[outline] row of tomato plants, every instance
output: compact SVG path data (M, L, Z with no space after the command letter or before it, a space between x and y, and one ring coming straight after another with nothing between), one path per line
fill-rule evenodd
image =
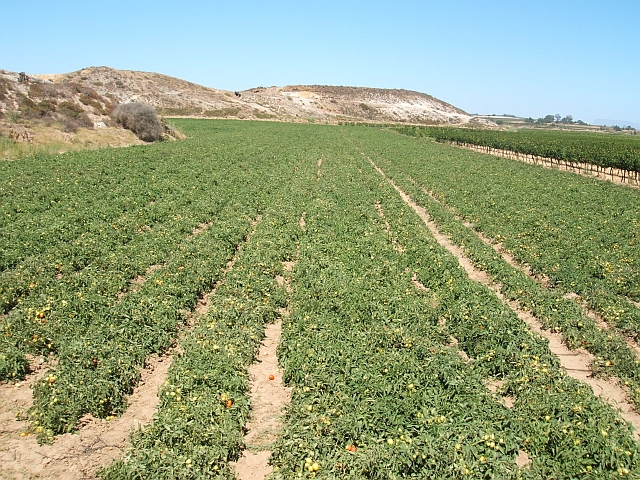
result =
M407 175L391 161L382 157L377 157L377 161L388 172L389 176L417 202L426 207L441 232L445 233L454 243L462 248L475 267L489 274L492 281L501 287L501 291L508 300L516 300L524 310L529 311L541 322L544 328L562 334L564 341L571 349L584 348L596 357L591 366L594 374L604 377L618 377L627 386L631 397L637 405L640 400L640 362L637 356L620 334L604 329L593 319L588 316L582 307L572 300L564 297L562 293L545 287L525 273L523 269L512 266L497 252L444 206L425 192L419 183Z
M535 334L489 290L469 280L453 258L433 238L426 228L344 136L338 134L323 156L322 177L307 208L307 233L300 238L300 257L292 276L291 315L285 324L278 356L285 369L284 378L294 389L283 431L271 456L276 478L573 478L586 474L601 478L638 472L638 449L628 427L612 408L596 397L589 387L566 376L544 340ZM487 388L487 381L504 381L501 394L514 397L513 409L506 408ZM528 468L518 469L515 459L522 450L532 458ZM375 208L380 203L393 232L388 233ZM414 273L428 291L415 288L411 281ZM460 349L471 359L464 361Z
M175 249L188 238L199 224L216 217L223 208L234 208L234 202L248 202L257 197L247 182L246 165L242 159L232 158L214 147L191 143L161 148L153 147L65 155L60 157L39 157L0 166L5 170L3 223L1 232L3 269L0 276L2 338L0 342L0 380L23 376L28 365L23 353L41 354L56 353L62 336L82 334L97 315L105 315L120 302L120 296L130 290L132 280L145 276L148 269L162 265ZM192 155L197 150L219 156L218 173L209 165L196 169L200 161ZM236 175L221 176L221 164L240 169ZM247 151L244 161L253 154Z
M132 171L159 169L165 157L162 180L167 196L157 199L168 206L161 220L168 225L175 221L179 226L154 236L149 232L139 235L170 238L168 243L123 242L122 248L112 244L114 250L92 260L76 275L64 273L60 278L54 278L21 299L3 320L4 334L0 356L9 374L24 374L25 353L51 354L56 364L34 387L34 407L27 413L33 429L42 441L51 441L55 434L73 430L81 416L88 413L103 418L121 413L126 406L126 398L139 377L139 371L151 353L161 352L173 342L176 332L199 297L213 286L225 265L248 230L250 221L265 204L271 179L280 177L281 172L271 156L262 155L258 143L235 147L233 155L225 148L205 139L180 144L157 147L146 159L137 149L120 150L113 154L129 163ZM185 189L200 192L191 201L192 213L178 200ZM161 267L147 273L143 284L129 289L129 284L151 264ZM192 231L204 218L212 224L198 235L193 236ZM213 157L197 176L195 166L202 164L202 155ZM42 255L60 255L59 242L52 241L51 251ZM171 184L187 186L175 189L175 197L171 197ZM202 171L214 170L210 178L202 177ZM52 258L57 264L68 260L63 256ZM175 220L176 215L189 218L188 223ZM134 270L120 269L120 265L135 265ZM110 277L114 277L123 290L114 287ZM107 219L103 228L108 231L112 226ZM40 161L58 162L54 157ZM173 198L177 206L169 207ZM148 255L155 256L150 263ZM138 163L132 161L137 155Z
M62 274L76 274L99 259L105 261L113 250L131 244L130 248L134 249L146 242L153 252L156 236L167 237L172 241L174 235L187 235L193 227L211 217L230 197L230 192L238 186L247 187L256 180L244 162L259 151L257 144L241 144L240 157L231 155L228 148L195 139L187 142L133 148L124 150L112 149L51 157L39 156L19 161L0 164L2 201L0 208L0 314L8 312L42 280ZM231 177L225 175L225 167L231 169L235 167L239 170ZM231 137L228 141L240 144L241 138ZM130 268L127 263L118 268Z
M118 309L131 302L127 297L133 291L139 289L139 284L153 277L153 271L162 267L172 256L175 251L185 247L189 242L187 229L191 230L199 224L192 221L166 228L157 224L148 232L138 234L134 241L115 246L111 250L101 251L104 245L91 251L92 242L82 246L95 258L87 258L87 265L75 272L65 268L71 257L77 258L80 249L73 249L69 256L55 249L47 253L60 268L58 274L41 270L28 273L30 289L19 294L15 305L2 321L3 333L2 352L14 351L14 361L7 360L0 367L3 379L19 377L25 373L27 366L23 353L46 355L50 353L57 354L66 337L79 335L87 331L97 318L108 317L112 311ZM27 271L22 268L5 277L12 287L11 279ZM224 215L224 207L211 216Z
M135 478L235 478L231 462L238 459L244 446L243 434L251 406L247 368L255 359L264 335L265 325L276 320L287 303L285 287L277 283L276 276L287 277L283 262L295 261L297 240L302 231L299 225L310 186L315 180L315 171L318 155L307 144L286 143L271 146L280 163L289 167L288 172L279 177L280 187L271 195L255 231L238 252L233 265L210 297L206 314L196 320L195 326L180 343L181 353L174 358L166 380L159 392L160 404L152 424L132 435L130 447L120 459L100 472L99 476L106 479ZM292 133L285 130L283 136Z
M468 280L454 258L440 248L423 225L352 145L366 141L376 149L391 139L382 131L377 138L358 137L337 127L213 122L184 122L204 141L187 145L201 164L216 164L222 156L242 156L247 147L255 153L250 166L256 172L235 188L254 184L255 200L237 203L241 225L226 225L243 237L249 230L248 220L261 210L263 217L250 241L244 244L234 266L212 300L208 315L190 333L163 389L160 410L152 427L133 437L133 449L103 475L113 478L133 478L218 476L232 478L228 461L237 458L248 409L246 368L255 355L264 324L286 300L274 277L282 273L281 260L290 260L298 241L300 252L292 280L291 315L278 353L294 392L284 431L271 458L279 478L389 478L414 475L423 478L490 477L573 478L582 474L603 478L637 472L637 447L626 426L610 407L595 398L589 387L564 376L545 342L535 335L488 290ZM103 356L116 367L113 377L88 377L86 388L101 389L119 375L135 383L138 371L121 366L132 360L141 364L133 349L146 339L129 327L108 334L109 324L94 327L114 348ZM147 290L154 298L140 307L140 317L157 309L162 314L147 317L149 338L173 339L176 327L164 328L163 314L181 316L182 282L192 277L175 278L175 290ZM209 229L186 243L198 263L221 247L205 239L218 228L215 221ZM140 290L165 287L179 270L180 250L164 268L154 272ZM36 405L36 415L51 407L58 416L51 390L56 384L82 398L87 393L60 382L53 370L54 381L40 382L47 402ZM503 380L502 394L514 397L514 409L508 409L486 388L486 381ZM519 451L527 451L533 460L529 468L518 469L514 460ZM220 262L202 264L203 277L218 278ZM392 231L388 233L375 204L380 203ZM412 283L413 272L429 291L418 291ZM306 232L301 232L298 221L302 209L306 212ZM316 161L322 154L322 174L316 182ZM91 365L79 368L81 376L95 369ZM214 156L207 144L214 142L220 148ZM235 174L221 165L220 177ZM117 391L125 382L116 379ZM461 348L471 360L461 358Z
M640 194L636 190L574 175L567 172L557 172L473 152L463 151L421 140L413 140L390 135L385 143L378 141L370 145L373 150L388 159L487 237L501 244L520 264L529 266L535 275L546 278L551 288L563 294L574 293L581 297L611 325L636 338L640 338L640 310L631 301L640 302L640 217Z
M180 326L186 322L188 314L202 294L212 288L236 248L229 240L240 243L249 229L249 219L236 209L222 214L217 220L216 225L186 244L180 246L164 267L149 277L139 291L128 293L120 304L111 308L96 318L92 318L87 329L79 335L65 330L56 352L57 363L44 378L34 385L34 404L28 414L28 418L41 439L52 440L52 435L74 430L81 416L88 413L96 417L105 418L122 413L126 407L126 398L138 381L140 370L151 353L161 353L171 345Z
M177 178L170 157L161 162L154 158L158 148L144 147L120 152L104 151L88 154L71 154L54 158L38 157L12 164L6 169L2 188L4 199L1 244L2 271L0 277L1 309L6 312L15 306L19 300L48 278L63 275L77 274L100 259L109 259L108 252L119 249L137 247L149 242L149 250L153 250L158 236L165 237L164 242L174 241L174 236L186 234L190 225L214 211L219 205L215 198L210 212L202 203L202 191L191 188L195 183L194 173L186 169L187 179ZM188 207L192 207L187 215L181 215Z
M430 127L403 127L393 127L398 132L416 137L427 136L442 142L451 142L463 145L476 145L553 159L573 163L587 163L602 168L616 168L626 171L629 176L640 173L640 142L637 138L626 135L614 135L598 133L575 132L522 129L514 132L478 129Z

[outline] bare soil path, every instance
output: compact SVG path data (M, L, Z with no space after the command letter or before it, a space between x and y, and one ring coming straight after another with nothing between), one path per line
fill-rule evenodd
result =
M238 480L253 480L264 479L272 472L272 468L268 463L272 447L281 428L281 417L285 406L291 401L291 388L285 387L282 378L282 373L278 365L276 350L279 343L282 330L282 319L289 315L288 307L280 310L280 318L274 323L267 326L265 330L265 336L255 363L250 366L248 370L250 381L251 413L250 418L246 426L247 432L244 439L245 443L245 448L241 457L234 465ZM290 293L290 275L286 277L277 277L277 281ZM295 262L283 262L283 266L289 274L295 266Z
M251 383L251 388L250 392L252 409L250 419L246 427L248 432L245 437L245 449L241 457L235 465L236 475L239 480L250 480L263 479L272 471L272 467L267 463L271 454L271 447L276 439L281 427L280 417L284 406L289 403L291 395L290 389L284 386L281 372L278 367L276 349L281 335L282 321L278 321L267 326L257 360L248 370Z

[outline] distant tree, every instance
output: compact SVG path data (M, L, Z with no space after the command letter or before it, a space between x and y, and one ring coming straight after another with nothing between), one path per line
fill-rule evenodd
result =
M155 109L149 105L135 102L118 105L114 110L112 115L116 122L137 135L141 140L149 142L161 139L164 130Z
M574 123L573 121L573 117L570 115L568 115L563 118L562 117L561 123L566 124L570 124Z
M524 122L527 123L533 124L534 123L534 119L531 117L529 117L525 119Z
M581 120L577 120L575 123L579 125L587 125L587 123Z
M614 127L613 125L613 130L616 131L622 131L622 128L620 126L616 125Z
M547 115L543 118L542 118L540 123L550 123L554 122L554 116L552 115Z
M557 114L553 117L555 117L555 122L558 123L561 121L562 117L560 114Z

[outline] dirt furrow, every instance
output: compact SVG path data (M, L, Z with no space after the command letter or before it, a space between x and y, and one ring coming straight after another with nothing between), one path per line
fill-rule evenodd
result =
M299 225L301 230L304 232L306 231L306 219L305 221L306 216L306 212L303 212L299 220Z
M248 370L250 381L251 413L246 427L247 433L244 438L245 448L241 457L235 464L236 477L240 480L252 480L263 479L272 472L272 468L268 463L271 452L271 447L274 443L281 428L281 417L284 407L290 402L292 389L284 386L282 378L282 373L279 368L276 350L279 343L282 329L282 319L289 315L288 306L280 311L280 318L273 324L268 325L265 330L265 337L262 342L256 362L250 366ZM277 277L278 284L284 287L290 295L290 273L295 266L295 262L283 262L283 266L288 273L287 277Z
M156 271L166 266L166 264L155 264L148 267L145 272L145 275L139 275L130 281L129 288L128 290L119 292L116 295L118 304L121 303L126 295L132 293L137 293L142 287L146 283L147 277Z
M390 225L384 213L382 206L379 202L375 202L375 206L379 216L384 222L385 226L385 230L392 244L393 249L398 253L404 253L406 249L404 246L400 245L394 235Z
M511 308L518 317L528 324L532 330L548 340L550 351L557 356L568 375L590 385L595 393L613 406L618 409L622 418L633 425L635 438L640 440L640 416L628 401L625 391L618 385L612 382L591 377L590 365L594 358L591 354L581 350L569 350L562 341L561 335L552 333L543 329L540 321L530 313L522 310L516 302L508 301L501 292L500 286L492 283L486 272L475 268L460 248L453 244L450 239L441 233L436 224L432 221L424 208L417 204L378 167L373 160L363 153L378 173L384 177L399 194L405 203L411 207L427 226L437 241L453 255L457 258L460 265L471 279L481 283L492 290L500 300Z
M200 297L195 308L187 317L187 323L180 331L175 347L164 355L152 355L141 372L140 381L129 398L127 410L122 416L108 419L100 419L88 416L82 419L77 432L57 436L53 445L38 445L35 436L26 433L27 424L16 417L16 413L24 412L31 406L33 397L31 387L40 375L44 375L45 369L40 368L24 382L16 386L2 385L0 389L0 438L2 442L0 449L0 478L61 479L71 480L92 478L99 468L120 457L127 446L130 433L149 424L157 410L159 389L165 380L173 358L173 354L180 352L180 340L188 333L199 317L206 314L210 298L225 280L227 272L231 270L244 243L249 241L262 217L258 216L251 224L252 230L237 247L233 256L222 270L220 279L215 283L212 290Z
M214 223L210 221L209 222L203 223L199 223L198 227L194 228L191 234L187 239L191 239L198 235L202 233Z

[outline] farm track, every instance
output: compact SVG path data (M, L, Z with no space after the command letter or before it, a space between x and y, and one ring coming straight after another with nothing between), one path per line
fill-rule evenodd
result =
M455 219L475 234L485 245L489 246L504 259L504 261L512 267L522 272L545 288L549 288L549 282L547 277L535 275L528 266L524 266L519 262L508 252L504 248L501 243L494 243L481 232L475 229L473 223L467 222L454 211L450 206L445 204L430 191L424 187L420 187L423 192L453 215ZM563 295L564 299L573 301L582 308L584 314L595 322L598 327L604 330L613 330L610 324L597 312L590 308L587 302L582 299L575 293L570 292ZM640 358L640 346L634 339L627 335L620 333L629 348ZM629 300L630 303L640 309L640 304Z
M215 283L213 289L199 298L193 311L187 314L187 323L180 329L174 348L162 355L152 355L145 363L145 368L141 370L140 379L128 399L126 411L120 416L110 420L95 418L89 415L82 418L77 433L57 436L53 445L39 445L33 435L25 434L27 426L12 414L15 410L26 411L32 404L31 386L45 374L43 365L11 391L7 385L3 385L3 404L0 411L1 424L0 438L7 436L0 451L0 474L25 476L35 479L76 479L93 478L96 471L119 457L128 446L131 432L145 428L151 421L157 410L158 392L165 380L175 354L181 354L180 342L188 335L198 318L206 315L210 299L224 282L228 271L233 269L238 254L250 240L262 218L259 214L250 224L252 230L236 247L235 253L222 270L220 279ZM141 286L146 280L143 276L132 281L132 286ZM153 265L146 270L148 275L164 265ZM199 231L194 231L195 236L205 230L201 225Z
M501 301L507 305L520 318L528 324L534 332L538 333L548 340L550 349L560 360L562 367L567 371L568 375L591 386L597 396L602 398L615 408L620 410L620 415L635 428L634 437L640 441L640 416L636 411L635 406L627 401L627 393L614 382L593 378L590 365L595 357L584 351L569 350L562 341L561 335L551 333L543 328L541 322L530 313L521 309L517 302L507 300L501 291L500 286L493 283L487 273L474 267L471 261L464 255L464 251L452 243L450 239L440 232L436 223L432 221L424 208L416 203L391 179L384 172L373 160L361 152L367 159L378 173L387 180L407 204L411 207L427 226L439 244L446 248L456 258L471 280L479 282L492 290Z

